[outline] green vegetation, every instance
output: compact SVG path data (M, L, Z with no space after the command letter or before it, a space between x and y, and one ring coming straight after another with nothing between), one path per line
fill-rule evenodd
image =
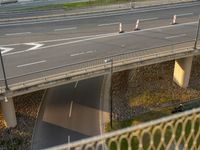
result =
M80 8L82 8L94 6L98 6L114 4L122 3L131 2L131 0L89 0L91 1L83 2L76 2L72 3L56 4L51 4L44 6L39 6L28 8L20 9L20 11L24 11L41 10L48 10L57 9L70 10ZM136 1L149 1L147 0L133 0Z
M170 143L170 139L172 139L173 132L175 131L175 140L176 142L180 140L180 146L184 146L184 142L185 144L188 138L189 140L188 145L188 149L191 149L193 145L193 140L200 130L200 118L193 120L191 118L187 120L186 119L178 122L179 121L174 121L171 126L169 126L164 129L164 125L163 124L161 129L158 128L155 132L154 130L153 139L153 144L157 149L161 141L161 135L164 131L165 143L166 144ZM127 127L152 120L171 115L171 110L172 112L173 107L168 107L163 109L151 111L150 112L141 114L137 116L130 120L124 121L114 121L113 124L113 129L110 128L110 124L107 124L106 128L106 132L108 132L119 129ZM150 144L150 133L151 135L153 131L152 129L148 132L144 133L142 140L143 149L147 150ZM200 100L190 102L183 104L184 108L184 110L188 110L193 108L200 107ZM131 140L131 145L133 150L138 149L139 144L139 140L137 136L133 136ZM128 150L128 144L126 139L122 139L120 145L121 149L126 150ZM117 149L117 145L114 141L110 146L110 150L115 150ZM163 145L160 145L159 149L163 150L165 149ZM200 140L196 140L198 141L196 145L200 147ZM200 135L199 134L198 139L200 139ZM193 136L189 137L191 133L192 135ZM191 130L194 129L194 132ZM172 127L176 129L172 129L172 128ZM184 125L183 123L184 120ZM185 133L184 135L182 134Z

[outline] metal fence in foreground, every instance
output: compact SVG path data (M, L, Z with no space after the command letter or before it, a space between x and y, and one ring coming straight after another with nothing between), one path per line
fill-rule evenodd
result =
M48 150L102 150L100 149L107 150L165 150L199 150L200 148L200 108L192 110L185 112L179 113L171 116L162 118L157 120L148 122L143 124L120 130L95 137L79 141L72 143L51 148Z

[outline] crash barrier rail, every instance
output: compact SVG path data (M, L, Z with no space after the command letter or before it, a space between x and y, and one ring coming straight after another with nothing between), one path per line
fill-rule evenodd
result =
M192 54L190 53L196 52L200 52L199 49L195 51L193 47L194 43L194 41L188 41L186 42L175 43L171 45L167 45L145 49L138 50L136 51L132 50L122 53L104 57L78 62L79 63L68 64L56 67L29 73L17 76L9 77L7 79L8 84L11 91L13 91L34 86L41 84L53 82L55 82L59 80L65 79L69 80L74 77L87 75L90 74L92 78L94 73L94 77L96 72L100 72L101 70L101 74L107 74L109 69L111 68L111 64L104 61L109 59L113 61L112 62L113 72L115 72L123 70L123 69L119 70L118 68L125 65L137 63L142 62L148 60L152 60L163 57L168 56L173 56L179 54L186 53L186 56L181 56L183 57L187 57L187 54ZM2 78L0 81L0 94L5 93L5 86L4 81ZM198 49L200 45L198 45L197 48ZM157 63L159 62L154 62ZM148 64L143 64L146 65Z
M102 149L107 150L162 150L183 150L181 149L200 150L200 108L195 109L179 113L166 117L157 120L151 121L131 127L104 134L102 135L66 144L50 148L47 150L98 150Z

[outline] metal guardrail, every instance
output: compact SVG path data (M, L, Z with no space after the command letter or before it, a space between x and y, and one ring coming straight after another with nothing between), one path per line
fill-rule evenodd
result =
M102 135L66 144L50 148L47 150L98 150L102 149L107 150L183 150L181 149L188 150L200 150L200 108L180 113L145 123L124 129L123 129Z
M141 62L145 60L150 60L161 57L173 55L180 53L188 52L192 52L193 51L193 47L194 41L186 41L188 42L175 43L172 45L166 45L158 47L154 47L135 51L131 51L114 55L104 57L80 62L72 64L69 64L52 68L44 70L29 73L18 76L14 76L9 78L7 78L10 90L13 91L37 85L55 81L63 79L69 79L75 76L78 76L86 74L92 74L92 73L104 70L104 74L107 74L106 70L110 69L110 64L107 64L103 61L106 59L112 59L113 61L113 72L120 71L116 69L118 67L129 64L134 63ZM3 84L4 80L0 80L1 84L0 93L5 93L5 88Z

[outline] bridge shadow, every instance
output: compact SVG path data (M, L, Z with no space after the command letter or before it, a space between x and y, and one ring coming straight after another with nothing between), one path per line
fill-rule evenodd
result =
M36 136L32 142L33 148L33 150L43 149L58 145L64 144L67 143L89 137L89 136L76 131L71 130L66 128L64 128L60 126L43 121L42 121L39 128L36 130L37 138Z

